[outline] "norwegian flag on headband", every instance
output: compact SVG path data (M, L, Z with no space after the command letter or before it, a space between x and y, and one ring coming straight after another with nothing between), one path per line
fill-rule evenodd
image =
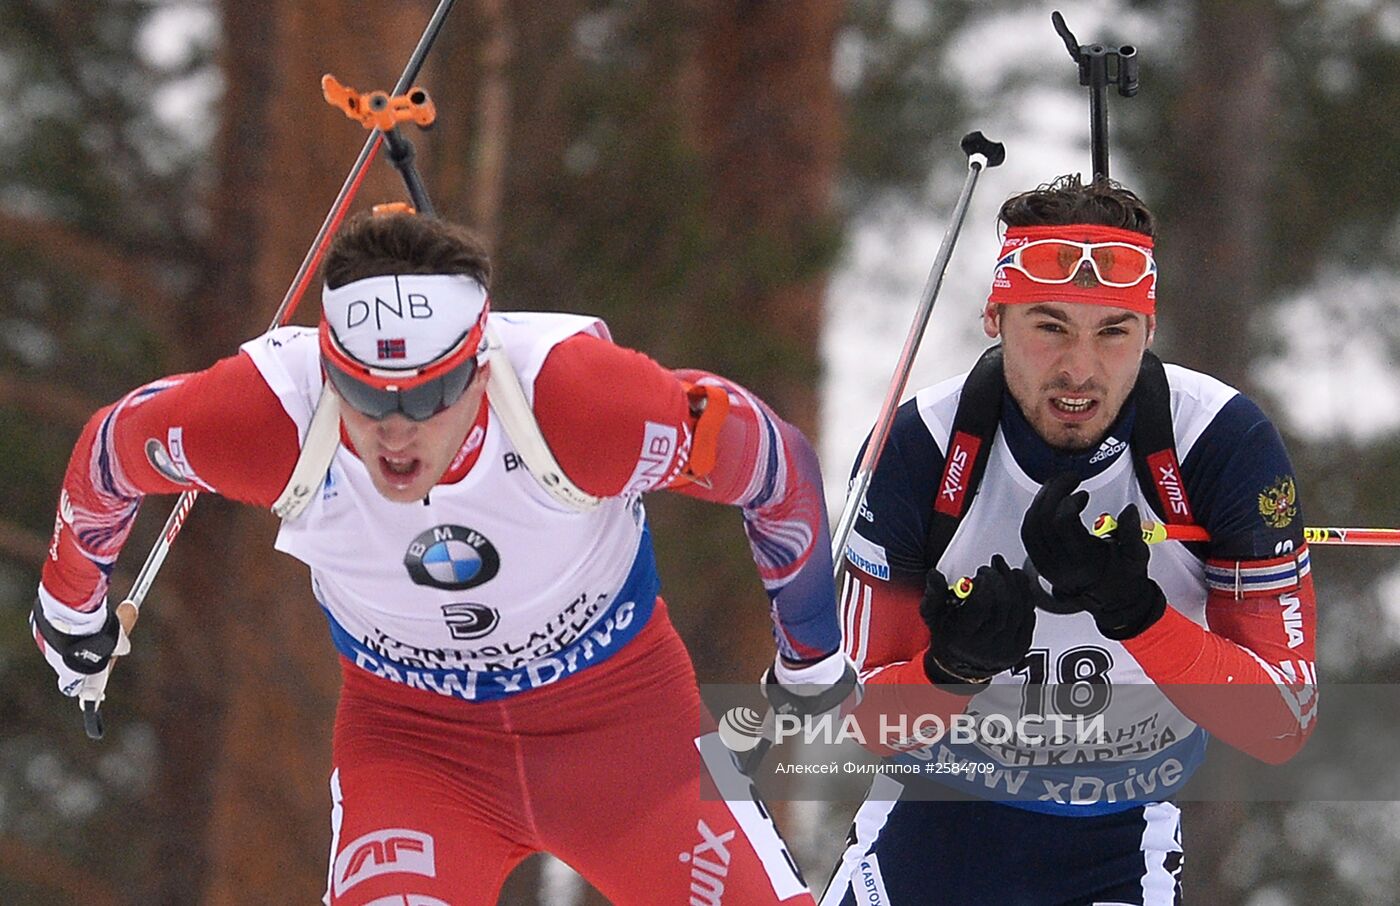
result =
M377 344L378 360L395 359L406 359L406 343L404 338L395 338L393 339L378 339Z

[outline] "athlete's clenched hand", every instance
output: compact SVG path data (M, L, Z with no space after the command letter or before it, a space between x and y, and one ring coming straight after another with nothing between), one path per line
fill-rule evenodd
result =
M919 613L930 631L931 641L924 658L924 671L933 683L943 685L980 683L1020 662L1029 649L1036 619L1034 601L1039 593L1030 577L1023 570L1010 567L1001 555L995 555L990 564L980 568L972 579L971 588L950 589L944 576L936 569L929 571Z
M1160 587L1148 577L1149 548L1142 536L1140 516L1136 505L1128 504L1117 516L1118 527L1109 538L1095 537L1085 526L1080 516L1090 497L1086 491L1073 492L1079 480L1067 472L1044 484L1025 514L1021 529L1022 540L1035 569L1052 584L1056 612L1086 611L1092 614L1102 636L1119 641L1137 636L1162 617L1167 603Z

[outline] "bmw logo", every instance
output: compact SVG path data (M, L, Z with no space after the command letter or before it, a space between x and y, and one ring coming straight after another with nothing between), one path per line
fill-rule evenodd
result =
M414 584L449 590L462 590L482 585L494 577L499 570L500 562L498 552L485 536L471 529L455 525L441 525L428 530L417 536L405 552L404 564Z

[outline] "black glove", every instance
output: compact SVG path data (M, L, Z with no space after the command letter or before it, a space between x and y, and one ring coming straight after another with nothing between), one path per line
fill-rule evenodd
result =
M36 598L31 614L31 624L44 643L46 659L59 675L60 686L74 686L75 674L87 676L102 672L117 648L120 637L120 625L114 610L108 609L106 619L101 629L91 635L74 635L61 632L44 614L41 602Z
M972 580L970 589L951 590L944 576L936 569L929 571L919 613L930 631L931 641L924 658L924 669L931 682L942 685L980 683L1020 662L1029 649L1035 625L1035 601L1039 591L1024 570L1011 568L1001 555L995 555L990 564L979 569Z
M1080 516L1090 497L1086 491L1072 492L1079 482L1075 475L1065 472L1043 485L1025 514L1020 533L1030 559L1040 574L1052 584L1056 612L1090 612L1104 637L1120 641L1137 636L1162 617L1167 603L1161 588L1148 577L1149 548L1142 536L1141 521L1136 505L1130 503L1117 515L1118 528L1107 538L1096 537L1086 529Z

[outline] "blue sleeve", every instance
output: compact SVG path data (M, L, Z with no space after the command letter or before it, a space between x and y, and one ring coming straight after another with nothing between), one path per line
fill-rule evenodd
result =
M1197 522L1207 529L1211 536L1205 555L1213 559L1248 560L1276 557L1302 548L1304 522L1291 463L1278 431L1258 406L1243 395L1237 395L1218 412L1181 464L1187 492Z
M847 547L846 558L856 566L874 574L882 565L888 567L889 575L876 577L916 581L921 588L929 565L925 563L925 548L936 488L942 472L944 457L922 418L913 399L899 407L885 448L877 464L865 496L865 504L855 525L855 537ZM864 446L852 472L853 476L865 452Z

